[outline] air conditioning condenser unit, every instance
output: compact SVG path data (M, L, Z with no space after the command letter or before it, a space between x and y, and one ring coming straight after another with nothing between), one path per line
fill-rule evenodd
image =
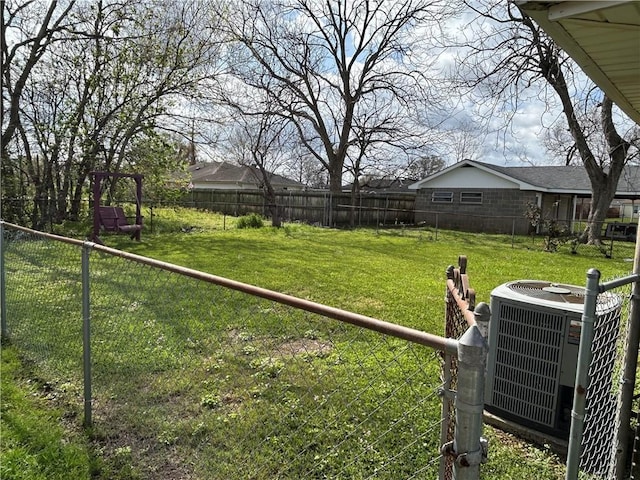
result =
M489 330L489 350L485 396L485 407L487 411L509 420L563 438L568 437L570 423L585 295L585 289L581 287L534 280L521 280L502 284L491 292L491 309L492 315ZM607 301L606 306L598 304L597 315L610 315L615 308L619 317L620 302Z

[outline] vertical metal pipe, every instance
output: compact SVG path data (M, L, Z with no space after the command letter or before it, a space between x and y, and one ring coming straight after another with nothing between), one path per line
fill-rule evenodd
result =
M484 402L485 373L488 348L486 339L483 333L488 325L490 313L487 303L479 303L475 310L476 323L467 329L458 342L458 377L456 403L456 425L453 448L456 459L454 465L454 480L476 480L480 478L480 470L479 465L486 460L486 444L482 437Z
M629 314L629 321L625 346L625 361L620 381L621 385L618 406L617 433L615 445L615 477L610 474L610 478L621 480L626 470L627 462L628 433L632 411L633 396L635 387L638 352L640 341L640 282L635 281L632 286L632 291ZM633 268L633 274L640 274L640 236L637 235Z
M142 197L142 176L137 174L134 178L136 185L136 225L142 225L142 213L141 209ZM140 242L141 236L141 230L137 230L135 233L135 239Z
M93 246L92 242L85 242L82 249L82 304L83 326L83 361L84 383L84 427L91 427L92 423L92 395L91 372L91 344L90 303L90 282L89 259L90 252Z
M99 209L101 201L101 184L103 179L102 175L98 173L94 173L93 178L93 228L91 240L95 242L99 235L100 231Z
M566 480L574 480L578 478L581 450L581 446L584 427L584 420L586 401L586 395L589 384L588 373L592 358L592 344L596 314L596 309L599 286L600 272L595 269L590 269L587 274L584 308L583 312L574 394L567 460Z
M442 448L449 440L450 416L450 400L452 396L451 388L452 374L451 376L452 360L452 355L446 352L444 356L443 373L443 383L442 390L440 393L442 401L441 425L440 444ZM447 469L448 459L448 455L442 455L440 459L439 472L439 479L443 480Z
M7 314L6 297L5 254L4 227L4 222L0 220L0 338L3 340L8 338Z

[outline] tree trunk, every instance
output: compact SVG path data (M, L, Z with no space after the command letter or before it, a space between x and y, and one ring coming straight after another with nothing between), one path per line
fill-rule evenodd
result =
M276 201L276 195L270 183L267 180L263 189L266 202L267 202L268 208L271 215L271 222L273 227L280 228L282 225L281 210L278 205Z
M587 225L580 238L581 243L600 245L603 231L603 227L611 201L615 194L615 185L611 188L609 184L601 185L592 189L592 201L587 220Z
M271 215L272 221L271 219L272 226L277 228L281 228L282 224L282 219L280 213L280 209L278 205L274 202L269 204Z
M329 188L330 192L328 210L327 226L332 228L335 224L335 220L337 217L337 204L339 197L339 195L342 191L342 164L338 167L334 160L333 169L329 170Z
M350 193L351 201L351 207L349 213L349 224L351 228L355 228L356 224L356 217L362 212L356 209L358 208L357 202L359 190L359 185L357 184L358 180L357 179L353 182L353 186Z
M337 165L337 162L335 162L332 169L329 172L329 186L330 192L335 193L342 193L342 165Z
M583 159L585 167L589 176L592 188L592 201L587 226L580 240L591 244L601 244L602 228L609 207L615 196L619 180L627 160L627 156L630 144L619 135L613 122L612 110L613 102L605 95L601 108L601 122L609 153L608 171L598 164L593 156Z

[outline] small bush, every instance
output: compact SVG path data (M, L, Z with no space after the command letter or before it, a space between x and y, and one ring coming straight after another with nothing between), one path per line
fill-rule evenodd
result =
M220 407L222 403L220 397L216 394L212 393L208 393L201 398L201 405L207 408L214 409Z
M248 215L240 217L237 221L236 225L238 229L253 228L260 228L264 226L264 222L262 217L255 213L253 213Z
M267 379L268 378L274 378L278 377L280 373L284 368L284 363L279 360L271 358L260 358L262 359L257 359L251 362L250 365L252 369L257 370L253 375L254 377L259 378Z

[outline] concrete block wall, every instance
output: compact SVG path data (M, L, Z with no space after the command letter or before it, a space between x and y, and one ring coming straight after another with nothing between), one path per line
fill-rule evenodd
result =
M419 190L416 199L416 222L434 226L436 221L439 228L476 232L495 233L507 233L528 234L531 226L525 216L528 202L536 203L536 197L535 192L528 192L515 189L443 189L425 189ZM459 195L463 192L482 192L482 204L461 203ZM432 195L434 191L443 192L453 192L453 202L449 203L432 202Z

